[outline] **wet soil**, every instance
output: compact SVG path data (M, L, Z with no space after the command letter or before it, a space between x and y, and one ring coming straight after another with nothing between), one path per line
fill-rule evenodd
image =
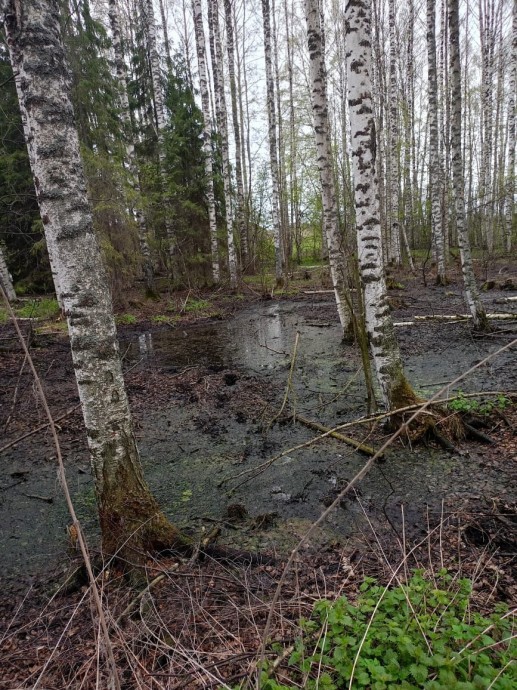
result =
M288 451L317 435L285 415L276 420L287 385L297 332L299 336L287 409L330 427L365 415L365 389L356 347L342 343L331 293L300 294L275 299L221 297L211 318L196 318L191 314L173 323L156 323L159 305L145 307L139 324L119 327L128 390L146 478L168 516L197 536L219 525L222 545L277 554L280 560L367 459L336 439L325 439L301 449ZM405 545L424 542L409 564L432 568L441 563L458 567L475 580L481 608L494 600L513 601L517 594L517 485L516 408L512 405L489 417L490 446L466 440L451 454L432 444L413 447L398 441L310 539L285 583L286 595L274 626L277 638L288 637L291 623L310 610L315 597L356 588L365 574L388 578L386 562L397 562ZM67 540L68 517L56 475L55 454L47 429L18 440L47 421L10 325L0 331L0 417L2 464L0 480L0 543L2 591L11 593L0 605L0 619L28 633L8 635L2 651L6 670L5 683L26 678L59 646L48 687L63 687L83 669L86 677L96 642L88 606L80 608L64 642L60 636L83 593L49 602L49 581L59 581L76 557ZM219 675L227 679L249 672L249 649L256 649L266 618L268 601L280 576L282 565L234 570L227 564L185 564L156 591L156 601L173 637L192 649L206 648L205 664L214 654L236 656ZM480 338L473 334L467 321L429 321L396 326L410 381L424 398L517 336L517 303L498 303L517 292L500 289L506 279L517 274L501 264L491 268L497 287L482 294L488 310L515 314L515 320L497 322L498 330ZM59 428L68 481L94 553L98 539L94 495L67 339L45 328L32 334L32 353ZM443 288L423 285L420 277L394 276L405 288L391 290L395 322L405 324L420 315L465 313L459 280ZM494 391L517 394L516 354L514 348L496 356L446 393ZM359 425L344 432L379 448L387 436L381 425ZM182 658L178 659L177 687L211 687L194 681ZM106 595L115 612L123 610L132 594L111 588ZM140 659L159 680L162 667L157 656ZM251 480L247 473L282 452L283 456ZM127 622L138 647L138 623ZM23 604L23 615L15 613L29 587L33 588ZM209 616L220 617L209 625Z
M222 542L243 548L282 552L291 547L364 463L365 458L338 440L328 439L286 454L251 481L240 475L274 456L313 438L316 433L288 419L271 423L279 409L289 375L296 333L299 339L287 409L328 426L345 423L365 414L365 390L357 348L342 343L331 293L301 294L276 300L222 298L216 316L164 324L146 318L136 325L120 326L121 352L146 478L168 516L196 534L217 524L222 526ZM517 499L517 457L511 429L502 418L495 417L490 431L499 443L492 447L465 441L457 454L432 446L413 449L398 442L372 470L353 495L344 499L311 542L320 549L373 529L401 535L404 506L404 528L411 537L426 532L430 517L464 501L502 501L513 505ZM0 549L2 553L2 577L8 587L24 588L28 579L70 561L66 529L69 520L56 476L55 453L46 430L4 449L0 486ZM396 326L410 381L425 398L516 336L516 321L499 323L500 330L482 338L473 336L468 322L426 322ZM4 326L0 377L2 447L46 421L10 326ZM80 516L93 545L98 541L95 502L80 412L77 408L58 422L70 487ZM62 334L42 333L33 336L32 351L56 419L78 404L67 340ZM409 322L419 315L464 313L460 282L442 288L422 285L421 277L403 277L404 289L391 290L395 322ZM449 391L517 391L515 350L506 350ZM496 301L516 293L495 288L482 294L489 311L517 312L517 303L499 305ZM377 447L385 440L382 427L354 428L355 437Z

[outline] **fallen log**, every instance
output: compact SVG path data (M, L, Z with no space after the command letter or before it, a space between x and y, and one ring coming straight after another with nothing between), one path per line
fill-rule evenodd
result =
M414 316L412 321L396 322L395 321L394 326L405 326L416 325L420 323L424 323L430 321L458 322L472 319L472 315L466 314L448 315L442 314L444 315L418 315ZM502 313L492 313L486 314L486 318L490 320L517 320L517 314L513 314L504 312Z
M356 440L346 436L338 432L332 431L328 428L316 422L307 419L299 414L295 414L294 417L295 420L311 429L325 433L353 447L358 451L366 455L371 456L375 455L375 449Z

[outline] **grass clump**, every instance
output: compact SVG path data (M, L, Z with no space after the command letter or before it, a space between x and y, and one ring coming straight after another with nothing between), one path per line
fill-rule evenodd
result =
M42 299L33 299L27 302L22 306L15 309L17 316L21 318L50 319L57 317L60 313L60 309L57 300L54 298L44 298Z
M296 687L303 687L309 690L336 690L349 687L371 690L487 690L512 690L517 687L517 640L515 636L515 612L510 613L500 604L492 616L486 617L471 611L470 602L472 587L468 579L455 580L443 569L437 582L425 579L421 571L416 571L407 584L387 589L368 577L362 585L357 603L351 604L345 596L333 601L324 600L317 603L311 619L302 623L303 638L297 642L289 660L294 684L290 686L277 683L270 675L267 668L262 673L262 690L286 690Z
M184 311L188 313L195 313L205 311L211 307L210 301L203 299L195 299L189 298L184 307Z
M116 316L116 323L120 325L132 325L136 324L137 320L136 316L132 315L134 314L124 313L126 314L120 314Z

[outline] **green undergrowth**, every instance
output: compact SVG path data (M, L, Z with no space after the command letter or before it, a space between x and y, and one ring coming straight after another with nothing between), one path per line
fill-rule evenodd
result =
M474 413L482 415L489 415L495 410L504 410L512 404L510 399L503 394L501 394L493 398L479 400L472 397L468 397L460 390L455 397L449 401L448 406L451 411L463 413Z
M32 299L19 307L15 306L15 312L18 317L23 318L48 319L57 317L60 313L59 305L56 299L52 298L44 298L42 299Z
M115 317L116 323L120 325L133 325L137 323L137 317L132 314L126 313L124 314L120 314Z
M362 584L357 602L352 604L345 596L333 601L323 600L316 603L311 619L301 621L301 634L290 655L288 669L282 668L282 677L291 676L293 685L280 684L275 678L276 668L273 661L262 669L261 690L288 690L301 687L311 690L338 690L344 688L375 690L488 690L512 690L517 687L517 641L515 637L516 616L503 605L497 605L493 614L487 618L471 609L472 586L469 580L454 578L443 569L435 581L425 578L421 571L416 571L407 583L386 589L370 577Z

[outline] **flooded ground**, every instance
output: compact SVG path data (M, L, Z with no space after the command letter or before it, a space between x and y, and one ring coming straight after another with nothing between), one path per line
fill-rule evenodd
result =
M330 427L365 414L365 392L357 349L341 343L334 305L327 294L310 301L260 301L241 310L232 319L170 328L128 329L122 333L122 350L131 373L127 377L146 478L165 511L174 521L195 531L221 524L223 542L245 547L281 551L293 543L363 465L366 459L341 442L329 439L286 455L254 479L242 485L238 475L315 436L315 432L289 420L269 425L280 407L288 377L297 332L298 344L288 408ZM314 539L319 543L342 541L355 531L374 528L401 530L401 508L404 504L406 529L414 535L426 529L427 512L438 515L445 503L468 497L516 499L515 451L504 467L487 460L485 446L468 444L456 455L420 445L416 451L396 445L361 483L356 495L346 498ZM46 437L36 436L5 451L0 493L0 542L4 576L11 580L67 561L65 529L68 519L57 481L53 449ZM467 323L430 323L397 327L409 378L423 397L429 395L515 336L510 323L503 333L475 340ZM69 481L77 508L93 541L96 536L95 503L78 413L62 423L62 436ZM456 387L457 391L516 390L517 384L515 351L506 351ZM409 321L415 314L454 313L461 309L461 294L451 291L447 300L438 288L427 291L420 301L405 297L394 313L397 322ZM56 401L60 390L67 405L73 403L74 389L70 368L61 372L67 344L62 342L46 364L47 371L60 370L51 392Z

